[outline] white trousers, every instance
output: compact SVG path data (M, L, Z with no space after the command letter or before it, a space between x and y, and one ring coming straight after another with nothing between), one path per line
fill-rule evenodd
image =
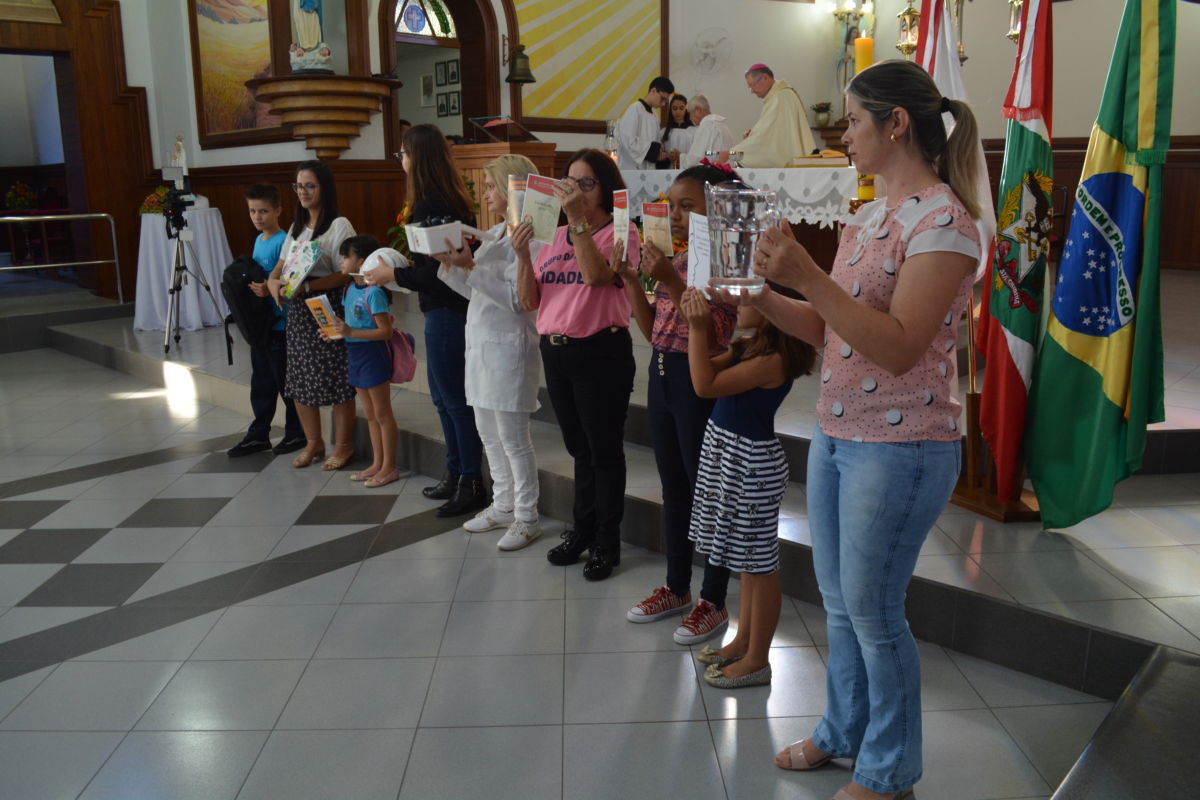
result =
M513 510L516 519L528 522L538 521L539 484L534 450L530 429L530 413L498 411L474 407L477 430L484 448L493 482L493 506L500 511Z

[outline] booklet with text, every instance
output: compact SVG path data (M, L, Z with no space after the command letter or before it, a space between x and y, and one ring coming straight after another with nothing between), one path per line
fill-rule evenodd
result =
M513 231L521 222L521 212L526 190L527 176L508 175L508 202L506 218L506 228L509 236Z
M652 243L669 259L673 256L674 252L669 219L669 204L664 202L660 203L642 203L643 229L642 236L646 243Z
M526 188L521 214L521 222L529 222L533 227L533 240L549 244L553 243L558 224L561 206L553 191L556 181L549 177L531 174L527 177Z
M706 216L691 212L689 216L689 225L687 269L686 285L698 288L707 294L708 283L711 276L711 268L710 253L711 245L708 222Z
M629 242L629 224L630 220L628 190L615 190L613 194L613 227L614 243L621 242L627 257L631 246L636 249L640 248L640 242Z
M283 283L281 294L288 299L292 298L300 284L309 274L321 256L322 251L318 243L311 242L295 242L287 255L280 279Z
M322 332L330 339L342 339L343 335L339 331L341 320L335 313L326 295L322 294L314 297L306 298L305 302Z

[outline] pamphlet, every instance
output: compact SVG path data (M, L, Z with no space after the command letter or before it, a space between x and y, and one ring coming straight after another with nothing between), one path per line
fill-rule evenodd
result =
M280 276L282 282L281 293L286 298L292 298L301 283L313 269L322 254L322 250L316 242L294 242L286 258L284 267Z
M553 244L560 214L560 204L553 191L556 181L549 177L531 174L527 177L526 188L520 220L533 224L533 240L549 244Z
M322 332L328 339L342 339L343 337L339 330L341 319L337 317L326 295L322 294L314 297L306 298L305 302Z
M506 226L507 232L510 236L514 230L521 222L521 212L526 190L527 177L518 175L508 175L508 202L506 218Z
M669 216L669 204L664 202L660 203L642 203L643 227L643 238L646 243L652 243L669 259L674 255Z
M628 190L615 190L613 194L613 211L614 243L621 242L624 253L628 256L630 243L629 238L629 224L630 220L629 211ZM632 243L635 248L639 247L639 242Z
M686 284L706 292L711 274L711 266L710 257L711 245L708 221L706 216L691 212L689 218L687 277Z

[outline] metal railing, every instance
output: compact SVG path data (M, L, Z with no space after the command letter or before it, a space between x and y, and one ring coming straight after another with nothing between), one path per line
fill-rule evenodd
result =
M0 216L0 224L19 225L26 230L32 223L39 223L41 231L42 253L49 258L49 240L44 223L51 222L97 221L105 220L109 223L114 258L83 261L43 263L39 264L22 264L0 267L0 271L86 266L96 266L106 264L114 264L118 299L120 303L124 303L115 222L111 215L106 213L82 213L76 214L65 214L18 216ZM10 241L15 241L10 231ZM26 245L28 251L28 241Z

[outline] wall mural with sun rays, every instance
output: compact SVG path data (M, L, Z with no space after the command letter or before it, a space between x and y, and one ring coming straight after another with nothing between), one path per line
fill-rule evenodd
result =
M527 117L569 120L603 120L618 117L633 99L643 96L650 81L662 71L664 0L608 0L600 4L592 0L514 0L520 34L538 81L523 88L522 113Z

